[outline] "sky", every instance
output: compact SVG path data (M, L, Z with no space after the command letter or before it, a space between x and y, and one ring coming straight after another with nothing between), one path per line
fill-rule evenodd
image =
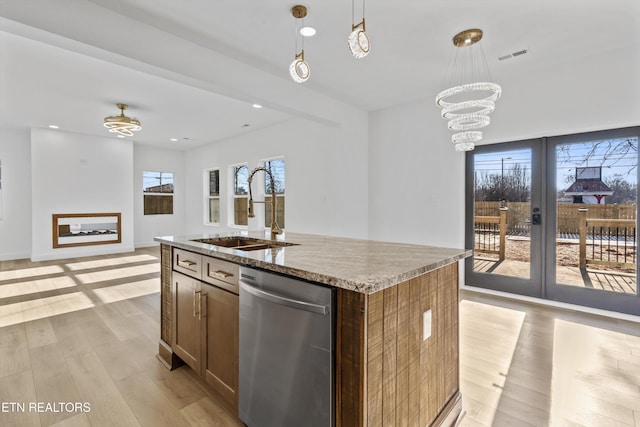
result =
M618 139L604 140L581 143L565 144L556 146L556 191L566 189L574 180L577 167L584 167L601 166L603 181L616 174L623 175L624 179L632 184L636 184L638 177L638 138L630 139ZM495 175L499 175L504 171L505 175L516 163L528 172L529 180L532 163L531 157L532 149L526 149L507 150L489 153L474 153L475 171L479 174L489 173Z

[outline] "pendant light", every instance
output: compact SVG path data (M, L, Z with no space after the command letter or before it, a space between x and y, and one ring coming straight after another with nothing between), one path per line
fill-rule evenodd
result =
M357 59L363 58L369 54L371 45L366 31L365 22L365 0L362 0L362 19L360 23L354 25L355 17L355 0L352 0L352 31L348 38L348 46L353 57Z
M442 109L441 116L448 121L448 129L458 132L452 135L452 141L455 145L456 151L469 151L474 149L476 143L482 139L482 132L478 130L490 124L489 114L494 111L496 101L501 95L502 91L499 85L491 82L485 54L478 43L483 38L483 31L479 29L469 29L456 34L453 38L453 43L457 48L451 76L450 87L436 95L436 104Z
M297 25L301 22L300 27L305 24L301 21L307 14L307 7L300 5L296 5L291 10L293 16L296 20L296 27L295 32L296 42L295 57L289 68L290 76L295 82L300 83L307 81L310 76L310 68L304 57L304 37L300 36L301 42L301 50L298 54L298 40L300 33L300 29Z

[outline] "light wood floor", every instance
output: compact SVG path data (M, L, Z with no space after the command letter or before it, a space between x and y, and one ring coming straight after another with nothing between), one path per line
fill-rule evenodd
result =
M240 426L206 390L190 369L183 367L169 373L156 359L159 337L159 255L157 247L119 255L34 263L25 260L0 263L0 426ZM640 426L640 324L613 320L468 293L464 293L461 309L461 386L465 411L462 426ZM55 412L60 403L89 403L91 412ZM29 412L29 405L38 402L58 406ZM26 405L23 412L18 404Z
M464 291L461 306L461 390L466 413L461 426L583 426L596 427L629 426L640 427L640 324L558 309L528 304Z

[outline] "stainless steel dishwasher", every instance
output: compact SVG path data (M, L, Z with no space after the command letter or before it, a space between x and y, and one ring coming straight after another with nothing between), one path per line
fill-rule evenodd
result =
M255 269L240 267L239 380L239 417L248 427L267 427L334 426L334 311L333 307L334 289Z

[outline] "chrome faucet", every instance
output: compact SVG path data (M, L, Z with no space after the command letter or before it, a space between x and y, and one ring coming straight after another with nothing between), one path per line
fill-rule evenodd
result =
M270 179L271 190L271 202L272 208L271 217L271 240L276 240L276 236L283 232L278 225L276 220L277 204L277 199L275 191L275 181L271 172L263 166L260 166L253 169L248 176L249 198L248 217L251 218L255 217L253 205L254 202L252 196L251 185L253 177L258 171L264 171L266 176ZM267 203L264 201L257 201L254 203Z

